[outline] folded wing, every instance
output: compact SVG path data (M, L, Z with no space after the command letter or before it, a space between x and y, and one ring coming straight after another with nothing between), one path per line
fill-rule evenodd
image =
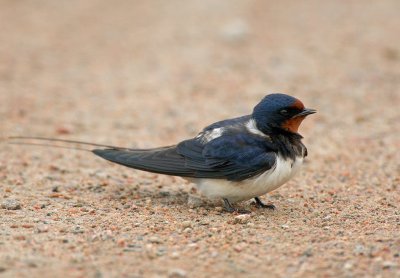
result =
M241 134L234 135L224 135L206 143L202 143L201 139L197 138L184 141L175 146L145 150L113 149L96 149L92 152L107 160L129 167L141 170L163 174L194 178L206 178L225 179L234 181L238 181L255 176L274 167L276 158L275 154L268 144L260 137L253 137Z

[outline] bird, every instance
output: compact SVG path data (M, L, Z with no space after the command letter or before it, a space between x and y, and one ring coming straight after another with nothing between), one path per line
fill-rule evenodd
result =
M276 209L273 204L264 204L259 197L283 185L298 173L308 153L298 129L303 120L309 115L316 113L315 109L305 108L304 104L297 98L283 93L273 93L265 96L254 108L251 114L234 118L219 121L207 126L194 137L169 146L146 149L127 148L77 141L42 137L14 136L9 139L32 139L80 144L93 146L92 153L108 161L139 170L161 174L181 177L195 184L201 194L210 199L219 199L223 201L224 208L226 212L249 213L245 210L236 208L234 204L243 201L254 199L256 207L261 208Z

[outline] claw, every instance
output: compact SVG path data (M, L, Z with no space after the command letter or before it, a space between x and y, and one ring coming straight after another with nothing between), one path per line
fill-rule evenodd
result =
M277 208L272 204L265 204L257 197L254 198L256 202L255 204L257 208L264 208L272 210L274 210Z
M224 207L225 211L229 212L230 213L248 214L252 213L250 211L243 209L234 208L231 203L230 203L228 199L224 198L223 199L224 203Z

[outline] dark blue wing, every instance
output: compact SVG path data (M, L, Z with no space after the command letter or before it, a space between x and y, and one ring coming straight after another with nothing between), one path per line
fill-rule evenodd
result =
M272 149L265 140L257 136L252 136L248 134L235 134L233 135L224 135L213 140L203 145L199 140L193 139L184 141L177 146L177 152L185 158L185 164L187 168L194 171L194 177L203 178L222 178L234 181L238 181L255 176L275 166L276 156Z
M196 138L184 141L175 146L145 150L113 149L96 149L92 152L107 160L133 168L146 171L170 175L195 178L204 178L225 179L235 181L239 181L256 176L261 173L274 167L276 159L275 151L268 141L262 137L246 133L231 133L225 134L206 143L200 138Z

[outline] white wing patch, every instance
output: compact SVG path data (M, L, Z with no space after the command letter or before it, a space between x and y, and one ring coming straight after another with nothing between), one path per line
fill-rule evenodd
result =
M206 143L210 142L210 141L222 136L225 131L230 128L236 128L240 126L240 125L234 126L236 125L231 125L233 126L215 128L210 130L204 131L200 133L195 137L200 140L201 140L202 143ZM251 133L266 138L270 138L269 136L265 134L257 128L256 123L254 119L249 119L251 120L247 121L244 125L247 130Z
M206 143L221 136L225 130L224 128L214 128L216 129L208 130L199 134L199 135L195 137L198 138L203 142L201 143Z
M248 131L251 133L264 137L269 137L269 136L265 134L257 128L256 123L254 119L250 119L245 125Z

